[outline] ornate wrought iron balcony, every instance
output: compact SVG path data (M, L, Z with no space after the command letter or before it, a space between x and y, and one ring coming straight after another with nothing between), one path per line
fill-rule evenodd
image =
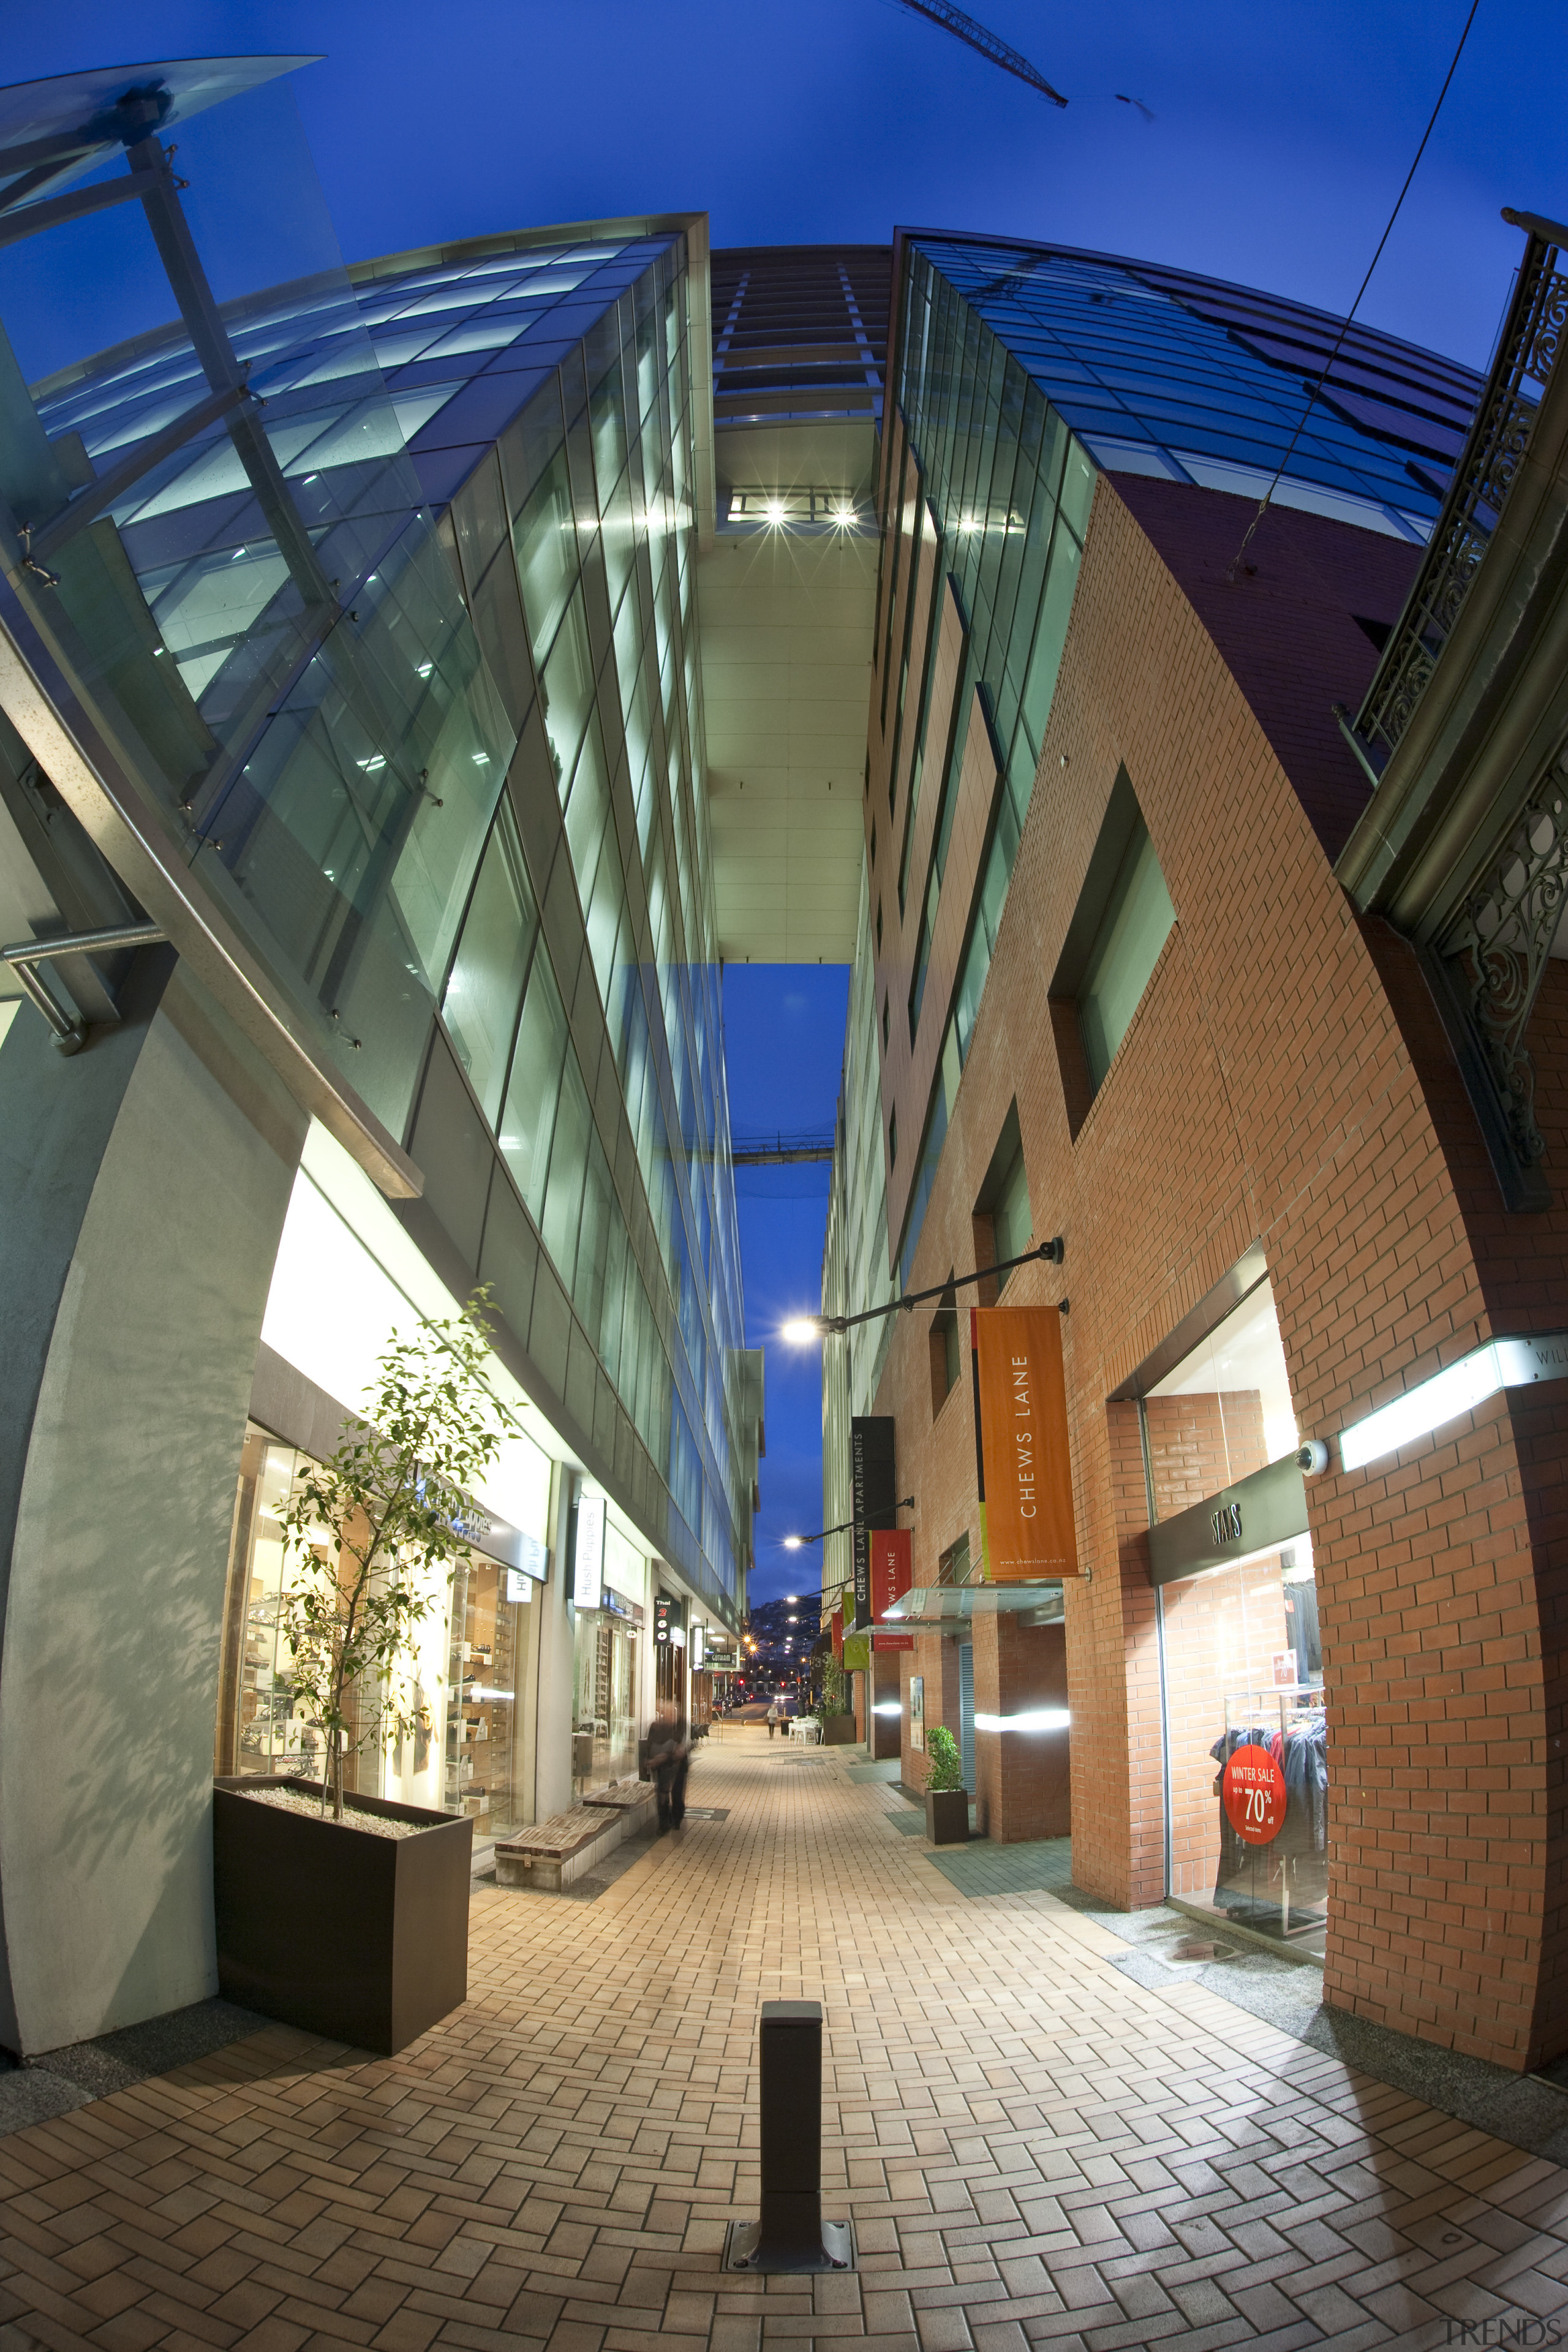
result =
M1384 916L1420 953L1508 1206L1526 1211L1549 1205L1527 1031L1568 902L1568 371L1556 369L1568 313L1568 278L1557 267L1568 227L1509 211L1529 240L1495 363L1427 552L1359 714L1339 716L1375 788L1335 868L1358 910Z
M1352 729L1374 772L1403 736L1432 675L1488 548L1531 439L1542 397L1561 352L1568 310L1568 277L1558 269L1559 249L1568 232L1550 222L1508 209L1503 217L1528 231L1528 242L1493 367L1415 581Z

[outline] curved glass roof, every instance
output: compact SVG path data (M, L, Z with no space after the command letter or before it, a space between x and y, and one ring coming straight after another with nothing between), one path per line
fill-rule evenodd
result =
M1068 248L917 232L909 242L995 333L1104 468L1157 475L1247 496L1261 496L1282 462L1287 471L1276 498L1410 539L1426 540L1485 380L1473 371L1368 328L1344 322L1310 306L1156 265ZM916 303L903 320L905 367L918 366Z

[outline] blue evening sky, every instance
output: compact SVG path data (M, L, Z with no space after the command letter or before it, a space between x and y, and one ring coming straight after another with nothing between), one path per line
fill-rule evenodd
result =
M887 241L895 223L1023 234L1176 263L1342 310L1358 288L1447 67L1469 0L1318 0L1308 8L1241 0L1102 0L1069 7L1027 0L970 0L971 7L1071 100L1064 113L889 0L57 0L8 16L0 62L8 82L120 61L263 51L325 51L294 79L298 106L344 257L351 259L516 226L687 207L710 211L713 243ZM1568 15L1560 0L1482 0L1442 118L1361 313L1369 322L1484 367L1521 245L1500 206L1568 215ZM829 1127L839 1077L847 977L843 971L752 967L727 975L727 1027L736 1129ZM118 213L100 236L82 232L69 296L41 281L42 247L15 249L0 277L0 304L30 377L147 324L135 223ZM816 1580L778 1547L785 1530L820 1525L817 1362L771 1345L756 1599ZM742 1229L751 1338L771 1341L781 1314L816 1297L826 1171L805 1169L742 1177ZM303 267L312 228L276 218L265 152L237 140L256 233L294 234ZM192 130L183 154L196 215L211 142ZM1117 101L1118 91L1144 101L1154 121Z

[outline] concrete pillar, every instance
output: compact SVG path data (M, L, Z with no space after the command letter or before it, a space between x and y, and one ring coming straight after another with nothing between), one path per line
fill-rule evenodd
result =
M30 1007L12 1022L0 1058L0 2042L25 2055L47 2051L196 2001L216 1990L211 1906L211 1775L226 1573L241 1445L264 1307L306 1120L270 1070L168 950L145 950L131 975L121 1025L64 1060Z
M574 1695L574 1649L575 1614L568 1597L573 1469L558 1462L552 1469L552 1560L549 1580L536 1596L540 1612L536 1719L535 1819L541 1822L572 1804L572 1748Z
M976 1727L975 1749L979 1822L985 1835L999 1843L1069 1836L1071 1826L1068 1731L983 1730ZM1068 1710L1067 1639L1063 1625L1026 1625L1015 1615L1000 1613L975 1617L973 1654L975 1714L1008 1718L1033 1712Z

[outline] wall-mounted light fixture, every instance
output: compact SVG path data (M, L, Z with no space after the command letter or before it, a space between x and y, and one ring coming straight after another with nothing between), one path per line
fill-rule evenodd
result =
M1344 1430L1339 1438L1340 1462L1347 1471L1394 1452L1483 1404L1502 1389L1568 1377L1568 1331L1537 1336L1500 1338L1489 1342Z
M1070 1724L1070 1713L1068 1709L1047 1708L1005 1716L977 1713L973 1717L976 1731L1012 1731L1042 1733L1067 1729Z

